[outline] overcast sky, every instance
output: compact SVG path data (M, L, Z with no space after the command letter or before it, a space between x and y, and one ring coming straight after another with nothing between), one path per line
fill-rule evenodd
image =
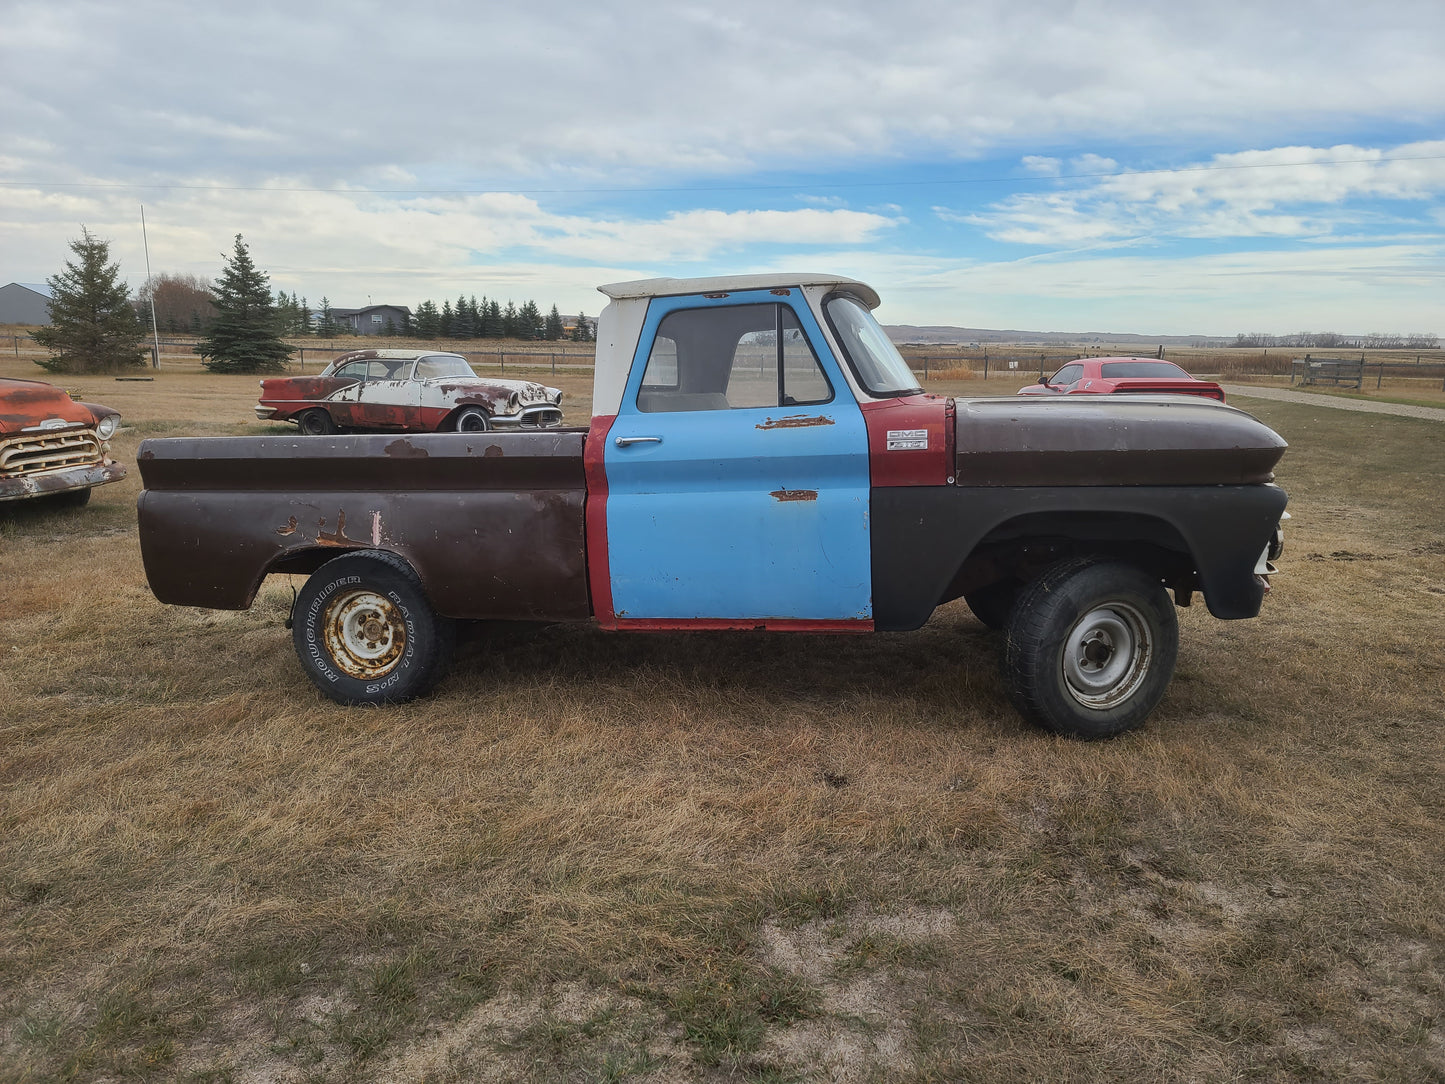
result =
M41 282L61 268L82 225L107 240L133 287L145 281L139 206L144 203L152 271L216 276L239 231L276 288L345 306L481 295L595 314L604 302L595 285L632 278L800 269L864 278L882 293L884 322L1001 328L1189 334L1311 330L1445 332L1445 4L1437 0L1175 4L1140 2L687 3L250 3L225 12L190 2L3 1L0 5L0 281Z

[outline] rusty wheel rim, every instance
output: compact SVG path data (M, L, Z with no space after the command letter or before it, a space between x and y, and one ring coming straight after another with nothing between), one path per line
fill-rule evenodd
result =
M386 675L401 658L406 646L406 627L400 608L386 597L368 589L340 593L325 610L324 629L327 648L333 661L346 675L359 680L370 680Z
M1115 707L1133 695L1148 675L1155 653L1154 639L1149 624L1136 608L1120 601L1112 601L1087 613L1075 623L1066 636L1061 660L1066 686L1071 696L1084 707L1099 710Z

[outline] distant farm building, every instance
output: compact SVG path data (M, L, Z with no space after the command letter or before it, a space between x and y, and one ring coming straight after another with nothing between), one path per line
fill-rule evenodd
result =
M51 323L49 308L51 293L50 287L45 284L32 284L10 283L0 288L0 324L47 325Z
M365 335L384 334L389 320L394 331L399 332L405 328L410 314L409 308L403 306L385 305L373 305L361 308L332 308L331 313L333 322L354 334ZM313 324L320 319L319 313L313 313Z

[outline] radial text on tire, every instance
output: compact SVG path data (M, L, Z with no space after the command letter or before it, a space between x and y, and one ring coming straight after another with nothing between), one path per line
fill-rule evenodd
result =
M1009 616L1002 665L1004 685L1011 702L1028 721L1054 732L1087 739L1110 738L1141 725L1161 700L1173 674L1178 648L1178 627L1173 605L1160 580L1131 564L1083 556L1053 564L1023 590Z
M415 572L405 560L387 551L371 550L349 553L328 562L310 576L297 597L293 613L293 641L301 666L315 685L330 698L342 704L379 704L410 700L427 692L448 668L454 643L454 623L436 615Z

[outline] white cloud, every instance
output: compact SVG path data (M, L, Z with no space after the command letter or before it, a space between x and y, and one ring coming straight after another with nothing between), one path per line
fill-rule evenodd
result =
M1358 207L1344 208L1348 201L1437 199L1445 194L1445 140L1402 145L1388 150L1342 145L1329 148L1289 147L1216 155L1201 166L1171 171L1114 174L1085 185L1050 192L1014 194L984 212L964 217L998 241L1021 244L1069 246L1105 240L1172 237L1209 238L1307 237L1327 235L1362 216Z
M531 197L507 193L401 199L340 192L196 192L173 193L146 206L152 265L155 270L215 276L233 233L241 232L276 288L353 300L357 291L377 296L390 292L404 298L489 290L483 283L509 280L502 267L556 268L553 279L597 284L618 267L658 268L722 258L751 246L850 246L870 243L896 226L898 218L844 209L695 210L654 217L595 217L551 213ZM60 266L66 237L78 235L80 223L114 242L112 251L133 283L143 279L138 213L128 195L88 191L55 195L0 187L0 249L42 244L51 261L30 274Z
M543 5L423 5L397 20L382 5L294 4L263 0L238 8L142 0L121 7L84 0L10 6L0 50L0 97L9 139L47 137L59 153L28 162L38 177L70 180L81 170L119 181L201 171L253 178L285 171L328 183L401 162L419 177L460 172L499 188L560 170L579 179L636 170L638 176L742 172L779 163L834 164L902 155L946 156L1074 140L1244 136L1344 118L1430 119L1445 99L1445 67L1425 44L1445 39L1445 6L1420 0L1322 10L1309 0L1222 1L1205 11L1138 0L1078 4L1052 0L1026 5L996 0L961 6L902 0L885 9L857 0L840 0L827 12L741 0L727 11L622 0L603 8L572 1Z
M1113 173L1118 167L1118 163L1115 159L1090 153L1072 158L1069 163L1074 173L1082 175L1097 175Z
M1061 171L1061 160L1053 157L1029 155L1022 158L1021 162L1027 173L1046 176L1058 176Z

